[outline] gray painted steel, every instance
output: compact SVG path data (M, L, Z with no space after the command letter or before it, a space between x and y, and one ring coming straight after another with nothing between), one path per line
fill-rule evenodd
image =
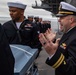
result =
M14 71L14 75L24 75L28 72L32 73L31 75L37 75L36 74L36 73L34 74L33 69L33 64L37 54L38 50L37 49L33 49L28 46L18 45L10 45L12 51L15 58L15 64ZM37 69L37 67L36 69L35 71L38 72L36 71ZM31 71L32 71L33 72L31 72Z

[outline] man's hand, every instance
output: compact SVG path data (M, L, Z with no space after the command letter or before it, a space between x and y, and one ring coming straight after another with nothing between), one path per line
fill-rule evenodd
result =
M50 41L54 41L56 38L56 33L54 32L50 29L48 29L44 34L47 40Z
M60 38L59 40L58 38L54 44L53 41L55 39L56 35L53 31L52 33L52 30L48 29L44 34L42 32L39 36L39 39L42 45L45 49L48 54L51 55L55 53L58 47L59 43Z

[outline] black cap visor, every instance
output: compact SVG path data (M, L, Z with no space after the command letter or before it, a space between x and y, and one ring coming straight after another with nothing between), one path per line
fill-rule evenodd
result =
M67 14L56 14L56 17L63 17L69 15Z

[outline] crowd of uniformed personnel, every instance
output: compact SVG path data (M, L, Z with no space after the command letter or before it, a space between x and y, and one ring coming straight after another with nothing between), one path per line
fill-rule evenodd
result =
M51 28L51 21L47 20L49 19L44 19L38 16L28 16L28 18L26 18L37 26L40 33L44 33L48 28Z
M39 54L42 49L41 50L42 45L40 44L39 39L38 37L40 33L44 33L48 28L51 28L51 22L50 21L45 19L44 21L41 17L39 19L39 16L34 16L36 17L29 15L26 20L27 20L32 23L35 27L37 34L38 35L35 35L34 41L35 39L33 47L34 45L34 47L37 46L38 48L38 56Z

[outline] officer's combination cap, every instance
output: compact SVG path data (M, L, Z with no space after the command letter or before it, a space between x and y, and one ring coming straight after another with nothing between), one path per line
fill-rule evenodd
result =
M70 15L76 15L76 7L74 7L74 6L70 4L65 2L61 2L59 7L59 11L57 15L56 14L57 17Z
M26 7L27 6L20 1L12 1L14 2L9 2L7 3L8 7L14 7L22 9L25 9Z

